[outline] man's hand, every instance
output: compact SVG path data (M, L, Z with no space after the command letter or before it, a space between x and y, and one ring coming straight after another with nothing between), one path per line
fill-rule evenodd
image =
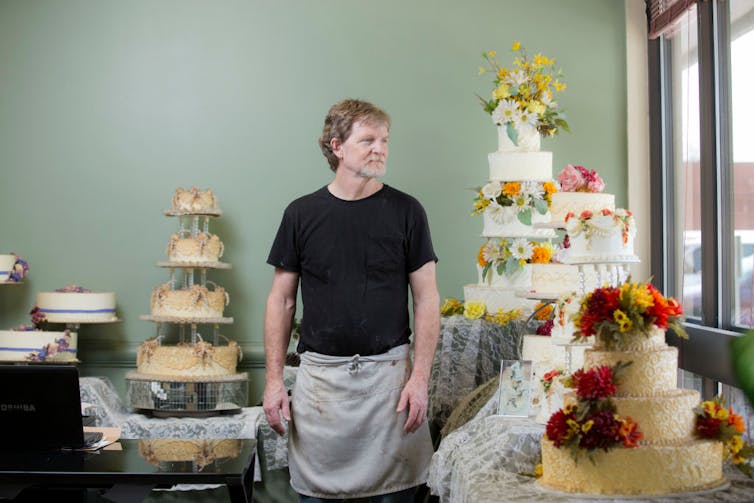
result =
M428 383L412 376L405 385L401 393L398 406L396 412L401 413L408 405L408 416L403 428L405 432L412 433L418 429L425 420L428 406Z
M285 434L285 427L281 419L281 413L285 421L290 421L290 411L287 391L281 380L279 383L266 383L263 399L263 407L267 421L273 430L281 436Z

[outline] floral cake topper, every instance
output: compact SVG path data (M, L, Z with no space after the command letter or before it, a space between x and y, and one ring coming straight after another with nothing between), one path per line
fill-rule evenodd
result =
M602 192L605 187L605 183L599 174L594 170L589 170L580 165L575 166L569 164L558 174L557 179L561 187L561 190L567 192Z
M554 94L565 89L566 85L562 80L562 71L554 69L555 61L537 52L530 61L520 42L515 41L510 49L515 56L511 67L502 66L498 60L496 51L489 51L482 54L486 65L479 67L479 75L490 73L494 75L494 86L489 100L478 96L484 111L490 114L495 124L505 126L509 137L514 144L518 144L518 134L521 129L528 126L535 129L544 136L553 136L562 130L569 131L568 123L562 110L554 98Z

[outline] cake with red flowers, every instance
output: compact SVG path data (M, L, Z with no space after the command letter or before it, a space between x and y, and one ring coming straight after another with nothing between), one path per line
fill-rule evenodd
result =
M578 337L595 337L594 347L585 351L584 368L576 371L570 378L573 396L566 395L566 405L550 417L542 443L542 487L565 492L619 496L651 496L691 492L719 487L726 483L722 475L723 443L714 439L699 438L695 435L697 422L695 409L701 399L697 391L676 388L678 350L665 344L664 331L670 326L679 335L685 336L681 322L682 310L676 299L666 298L650 284L629 282L617 287L599 288L583 297L574 321Z
M565 216L565 227L569 244L568 254L564 261L568 263L583 263L637 262L638 258L634 252L634 238L636 234L636 225L632 214L629 210L620 208L615 211L605 208L596 212L585 210L578 214L570 213Z

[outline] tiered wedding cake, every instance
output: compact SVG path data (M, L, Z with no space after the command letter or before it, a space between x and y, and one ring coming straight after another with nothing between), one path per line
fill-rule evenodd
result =
M574 321L581 337L596 336L594 347L586 351L584 368L573 375L576 397L566 397L566 406L553 414L547 425L547 432L542 441L542 487L573 493L616 495L659 495L708 489L723 484L722 470L723 446L719 441L694 439L695 414L694 407L700 403L697 391L677 389L677 349L666 345L664 335L668 326L683 335L680 319L682 312L677 300L665 298L649 284L624 283L619 287L604 287L587 294L582 301Z
M238 409L246 404L245 396L248 377L246 373L237 374L237 365L241 357L241 350L237 343L228 339L220 334L218 325L232 323L232 318L224 317L224 310L230 298L225 289L206 279L207 269L229 269L230 265L219 261L225 248L217 235L209 233L209 219L222 215L213 192L194 187L188 190L180 188L175 191L172 208L164 213L179 218L180 230L171 236L167 248L168 261L157 264L170 269L170 280L152 291L150 305L151 314L141 318L157 323L157 336L142 343L137 350L137 370L127 375L129 400L135 408L173 413ZM176 383L204 383L203 397L187 396L176 392ZM174 325L178 327L178 341L167 342L171 337L167 328ZM183 390L191 395L196 394L196 388L188 386ZM200 333L199 327L208 327L204 334ZM210 392L210 382L214 387Z

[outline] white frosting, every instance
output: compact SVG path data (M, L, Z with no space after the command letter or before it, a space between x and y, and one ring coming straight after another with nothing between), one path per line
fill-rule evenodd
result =
M552 293L554 298L560 297L562 295L574 291L579 283L580 276L578 267L573 265L551 263L549 264L531 264L531 291L539 294Z
M507 126L502 125L498 125L497 129L498 137L498 152L536 152L540 150L541 136L534 126L523 124L517 128L517 144L513 143L507 133Z
M602 209L606 208L611 210L615 210L615 198L614 194L602 193L578 192L568 192L563 191L552 194L551 208L552 222L557 222L564 223L566 215L571 212L578 215L585 210L589 210L595 213Z
M90 292L86 293L64 292L38 292L36 298L36 304L49 322L63 323L70 322L104 322L116 320L115 304L115 292Z
M508 311L515 309L521 309L523 315L527 315L531 313L538 302L517 296L514 290L505 289L476 284L464 285L464 301L484 302L488 312L494 313L499 310Z
M12 272L17 259L16 255L10 254L0 254L0 282L4 282L8 281L9 277Z
M557 236L554 230L550 229L536 229L531 226L525 225L519 221L514 206L503 207L497 212L497 216L493 218L491 209L488 205L483 214L483 219L484 223L482 237L522 237L553 238ZM532 216L531 220L532 224L550 222L550 213L540 214L536 210L532 210Z
M27 361L63 362L76 360L77 346L77 332L35 331L25 331L3 330L0 334L0 361L16 362ZM65 340L65 343L61 343L61 339ZM68 347L64 348L66 342Z
M586 224L582 224L578 218L571 218L566 224L566 231L569 235L570 243L569 251L565 261L573 263L580 262L605 262L626 260L633 261L638 259L634 252L634 238L637 231L633 217L628 217L628 229L624 237L622 224L615 219L613 215L605 215L596 213Z
M489 179L496 181L518 181L527 180L548 181L552 181L552 152L499 152L488 153L489 173Z

